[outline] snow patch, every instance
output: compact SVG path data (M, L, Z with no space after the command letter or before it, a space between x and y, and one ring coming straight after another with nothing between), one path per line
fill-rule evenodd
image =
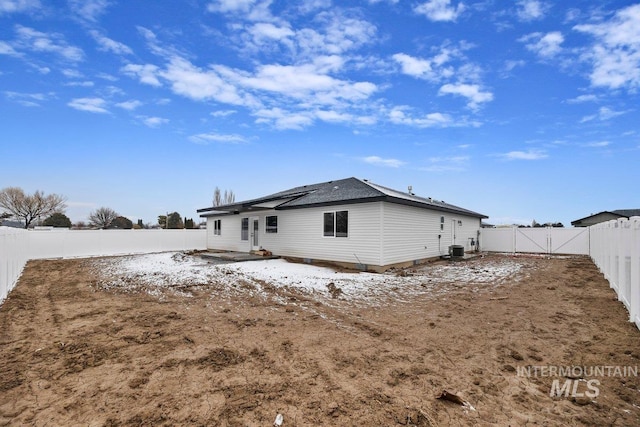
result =
M231 292L250 292L254 294L265 294L265 284L277 288L287 288L309 294L320 294L326 297L332 296L348 300L364 300L390 296L398 299L418 294L430 293L435 295L464 287L474 290L479 286L485 287L499 284L520 272L524 261L504 258L478 262L471 261L442 264L429 264L410 269L380 274L365 272L340 272L330 268L289 262L282 259L277 259L221 264L212 264L199 257L180 252L161 253L107 258L92 261L102 288L128 291L144 290L155 295L164 290L169 290L187 295L190 287L214 287Z

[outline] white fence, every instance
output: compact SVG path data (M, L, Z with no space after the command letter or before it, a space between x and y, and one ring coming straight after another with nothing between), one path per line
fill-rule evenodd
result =
M102 256L197 249L206 249L206 230L171 229L164 230L82 230L53 229L49 230L37 230L29 231L29 259L68 258Z
M5 227L0 227L0 303L5 299L10 291L15 285L28 259L28 236L29 232L25 230Z
M481 250L492 252L524 253L565 254L589 255L615 291L629 312L629 319L640 329L640 217L632 217L628 219L619 219L597 224L587 228L509 228L481 229Z
M589 228L555 228L551 227L539 228L526 228L510 227L508 228L489 228L481 229L480 244L483 251L494 252L523 253L562 254L581 255L589 255L590 251Z
M640 329L640 217L632 217L628 219L613 220L591 226L591 257L617 294L619 299L629 311L630 319Z
M199 249L206 250L206 230L100 230L75 230L61 229L39 230L27 230L4 227L0 227L0 302L5 298L16 283L26 262L31 259L64 258L89 257Z

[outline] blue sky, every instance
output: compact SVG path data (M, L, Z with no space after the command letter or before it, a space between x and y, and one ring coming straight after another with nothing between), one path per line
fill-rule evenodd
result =
M411 185L416 194L441 200L486 214L494 224L569 221L603 210L640 208L637 186L640 176L640 4L628 1L523 1L380 0L344 1L214 0L208 1L0 0L0 187L17 186L29 192L59 193L67 197L67 215L74 221L85 221L90 211L105 205L134 220L155 223L158 215L173 211L196 218L196 209L211 206L214 187L233 190L240 201L301 185L354 176L401 190Z

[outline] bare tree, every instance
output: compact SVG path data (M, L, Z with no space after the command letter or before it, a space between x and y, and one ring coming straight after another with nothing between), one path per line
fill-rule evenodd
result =
M45 217L55 213L62 213L66 207L66 201L65 197L55 194L46 195L42 192L38 190L32 195L25 194L21 188L17 187L7 187L0 191L0 206L6 210L13 216L22 219L25 223L25 228L29 227L33 221L41 217Z
M214 190L213 202L213 206L221 206L222 204L222 197L221 190L216 186Z
M225 190L223 194L217 185L214 190L213 202L213 206L219 206L231 204L235 203L235 193L231 190Z
M224 204L226 205L231 204L235 202L235 195L232 190L225 190L224 195Z
M88 217L90 225L104 229L108 228L113 220L119 216L117 212L110 208L106 207L101 207L90 213L89 217Z

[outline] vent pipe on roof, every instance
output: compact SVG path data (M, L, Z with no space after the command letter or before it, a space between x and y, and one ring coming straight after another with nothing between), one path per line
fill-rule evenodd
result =
M410 195L414 195L414 193L412 191L412 187L410 184L408 187L408 194Z

